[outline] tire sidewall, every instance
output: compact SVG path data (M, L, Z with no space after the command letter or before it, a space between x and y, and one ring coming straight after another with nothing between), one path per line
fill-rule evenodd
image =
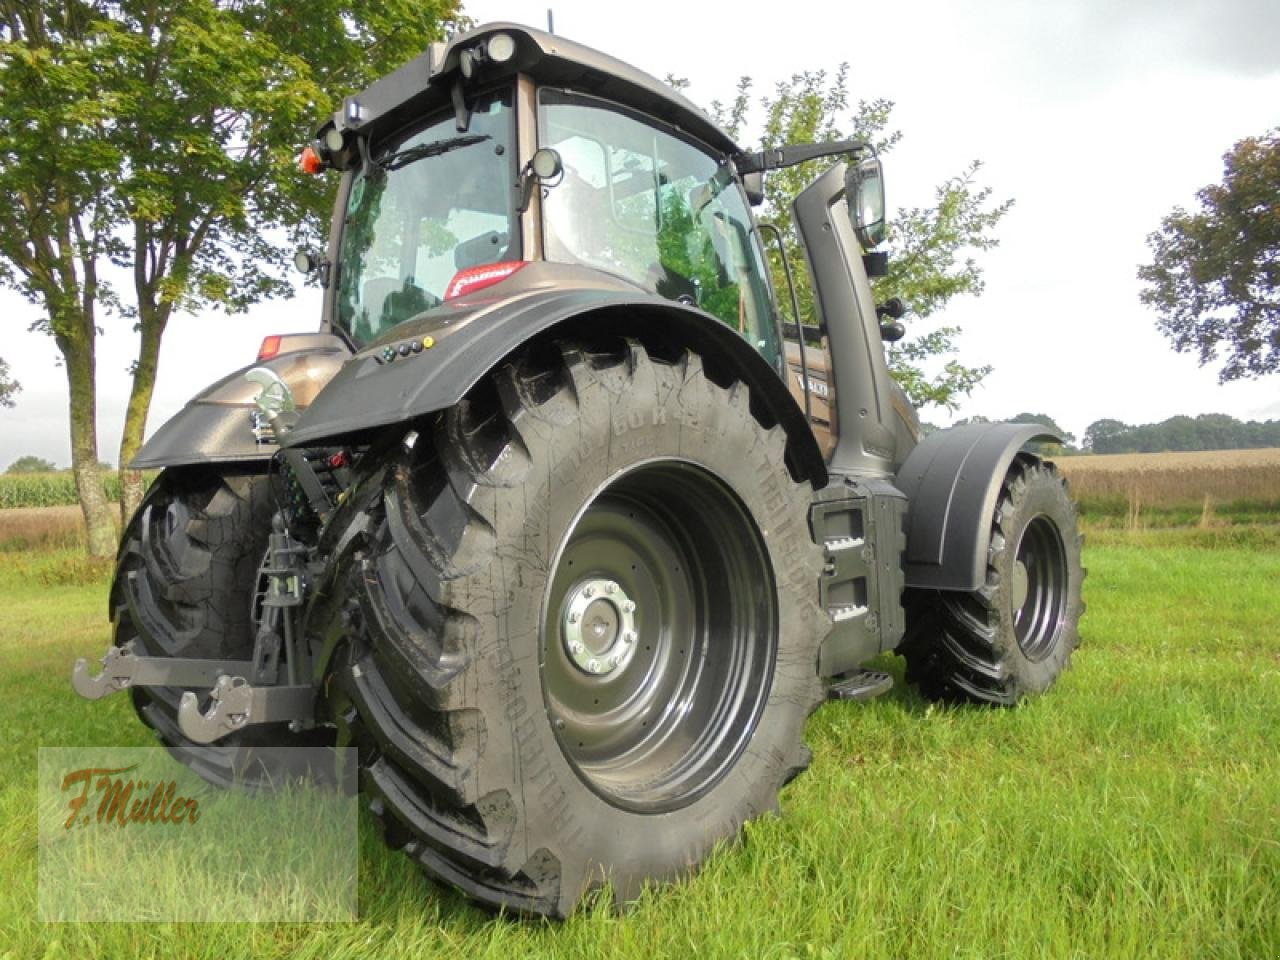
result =
M1020 695L1041 693L1048 689L1063 670L1078 642L1078 623L1081 613L1081 590L1083 575L1075 512L1061 480L1044 469L1032 469L1026 475L1025 483L1012 491L1011 508L1003 519L1005 544L993 559L999 583L996 593L996 608L999 625L999 642L1003 648L1004 658ZM1037 660L1029 659L1018 644L1014 621L1014 570L1018 546L1028 526L1038 515L1047 518L1055 527L1063 547L1067 577L1066 588L1067 596L1062 625L1046 655Z
M503 701L503 730L490 729L482 763L519 788L529 856L541 841L552 845L552 854L581 864L627 890L637 878L669 878L702 860L715 842L734 835L745 820L770 808L800 745L804 722L820 694L817 677L817 632L802 600L815 592L820 553L809 540L802 488L791 480L783 463L784 439L780 430L766 431L751 415L745 386L721 390L697 372L655 364L634 357L630 376L610 370L573 370L580 416L570 424L524 417L517 424L531 461L519 490L493 490L495 550L487 581L499 586L492 614L479 624L484 679ZM772 680L753 735L729 770L693 803L668 813L638 813L613 805L587 785L567 759L552 728L540 672L545 606L555 563L583 509L612 478L644 462L677 459L708 470L734 492L755 520L772 569L779 630Z

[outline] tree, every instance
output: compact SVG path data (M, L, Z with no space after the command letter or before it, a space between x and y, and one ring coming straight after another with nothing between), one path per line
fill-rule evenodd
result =
M1118 452L1115 447L1132 428L1123 422L1113 419L1101 419L1092 423L1086 428L1083 440L1085 448L1094 453L1098 454Z
M975 161L936 189L932 207L899 208L889 223L889 276L872 280L878 302L898 295L908 306L908 337L889 349L891 372L917 407L932 404L952 409L991 371L989 366L968 366L954 357L958 328L945 324L934 326L925 323L957 295L982 293L983 281L974 253L997 246L993 231L1013 202L993 203L990 189L977 185L980 163ZM772 94L759 101L764 114L762 144L765 148L800 142L824 142L856 137L873 143L881 154L889 152L902 135L887 130L893 102L881 99L859 101L846 123L840 119L850 111L847 64L829 75L824 71L803 72L777 84ZM814 161L767 174L763 218L778 224L787 238L786 257L795 264L804 258L790 215L790 201L832 161ZM743 77L731 104L712 102L711 111L735 138L740 137L752 109L751 79ZM816 310L810 281L804 270L795 271L803 323L816 323ZM768 248L777 289L786 290L782 266L774 246ZM936 358L947 358L940 371L929 373L924 366Z
M1260 137L1243 139L1224 155L1223 183L1207 186L1198 192L1199 211L1191 214L1179 207L1162 221L1160 230L1147 237L1154 261L1139 268L1138 276L1147 286L1139 297L1159 314L1157 325L1178 352L1195 352L1202 366L1218 361L1223 353L1219 382L1258 377L1280 371L1280 131L1279 127Z
M1060 456L1068 452L1075 441L1075 436L1063 428L1051 417L1046 414L1022 412L1011 418L1008 422L1027 424L1039 424L1045 426L1062 438L1062 443L1038 441L1031 444L1031 448L1041 455L1047 457Z
M72 465L88 528L90 553L107 556L114 548L114 534L99 476L96 428L96 336L106 314L133 320L139 341L119 458L123 467L135 456L144 434L163 334L174 312L213 307L232 313L291 290L284 271L294 241L317 238L332 184L295 173L296 146L341 97L420 52L457 10L456 0L322 0L301 6L257 0L131 0L36 0L0 8L0 188L0 282L15 288L44 311L39 325L53 336L65 363L70 401ZM122 506L126 519L142 496L141 476L124 470ZM126 298L111 282L110 265L127 270L131 296Z
M14 397L21 389L21 384L11 377L7 362L0 358L0 407L12 408L15 404Z
M54 463L34 455L25 455L12 462L6 470L6 474L48 473L56 471L57 467Z

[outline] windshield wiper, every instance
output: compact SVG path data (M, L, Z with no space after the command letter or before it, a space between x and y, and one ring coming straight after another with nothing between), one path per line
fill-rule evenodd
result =
M435 156L492 139L490 135L478 135L474 134L447 138L416 146L384 155L375 162L384 170L395 170L421 159Z

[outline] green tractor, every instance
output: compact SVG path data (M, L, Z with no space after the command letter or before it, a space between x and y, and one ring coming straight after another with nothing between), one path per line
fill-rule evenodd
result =
M319 333L268 337L257 362L209 387L154 435L133 465L162 471L124 535L110 603L115 639L98 674L77 662L72 682L88 698L128 689L141 717L176 755L214 782L269 782L291 774L292 746L357 746L360 788L391 846L484 905L560 917L607 881L624 902L648 883L686 874L752 818L777 808L780 789L808 766L805 720L827 698L866 700L892 684L864 664L889 650L906 657L908 678L929 698L1009 705L1049 688L1077 646L1082 572L1075 509L1054 467L1025 449L1053 434L1035 425L981 424L921 436L917 416L887 370L884 342L901 336L900 304L875 304L867 276L884 268L881 165L869 145L851 140L747 152L685 98L635 68L555 35L500 22L453 37L346 101L302 155L307 172L340 176L328 250L298 254L325 292ZM816 328L782 323L754 213L768 171L827 156L832 165L793 200L819 313Z

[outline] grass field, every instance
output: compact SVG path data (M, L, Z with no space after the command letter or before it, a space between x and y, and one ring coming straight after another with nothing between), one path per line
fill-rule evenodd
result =
M0 787L0 957L303 957L318 958L555 957L1009 957L1280 958L1280 546L1280 528L1243 527L1230 530L1102 531L1087 550L1089 610L1074 667L1048 697L1012 711L930 707L901 685L870 705L828 704L810 722L814 765L782 794L783 815L751 824L741 845L720 852L698 876L678 886L651 892L623 917L596 904L561 926L496 918L424 880L400 858L384 852L369 822L362 823L361 920L343 924L41 924L35 917L37 849L33 796L37 746L151 743L122 696L93 705L75 698L66 681L72 658L101 650L108 641L103 573L67 550L0 553ZM901 660L890 657L885 667L901 677Z

